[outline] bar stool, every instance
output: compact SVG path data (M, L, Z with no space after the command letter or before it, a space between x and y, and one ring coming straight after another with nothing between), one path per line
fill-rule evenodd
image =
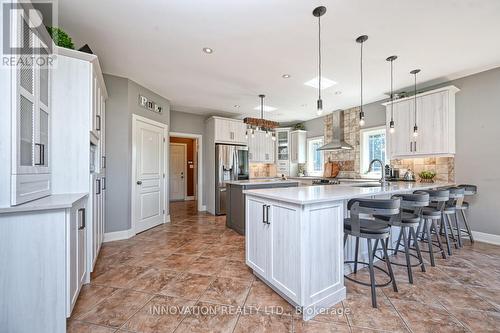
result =
M400 199L389 199L385 200L373 199L351 199L348 203L348 208L350 212L350 217L344 219L344 248L349 234L356 238L355 261L344 261L344 263L350 264L354 264L354 273L357 273L357 264L368 265L370 276L370 284L360 281L347 276L344 277L352 282L371 287L372 305L375 309L377 306L375 287L384 287L392 283L394 291L397 291L396 282L388 254L385 240L389 238L390 234L390 226L386 223L381 222L366 218L360 218L359 214L366 214L372 216L376 215L381 216L390 216L399 214L400 210ZM379 240L381 241L387 268L387 271L373 264L374 259L373 254L372 240ZM358 256L359 238L367 239L368 253L368 262L358 261ZM383 284L376 284L374 272L375 267L386 274L390 277L390 281Z
M461 228L457 231L457 232L466 234L470 240L471 243L474 243L474 241L472 233L466 216L465 211L469 209L469 203L465 201L464 201L461 206L459 210L460 210L463 222L466 229L465 230ZM467 196L472 196L476 195L477 191L477 186L475 185L466 184L462 184L457 187L462 188L464 188L464 196L469 197Z
M426 242L428 245L428 251L422 250L422 252L428 252L430 257L431 266L435 267L434 247L437 247L442 254L442 258L446 259L446 252L441 241L437 221L442 221L443 217L442 213L446 204L449 199L449 190L419 190L414 192L414 194L429 194L431 203L434 203L435 206L431 206L423 207L421 211L422 222L419 228L418 236L422 242ZM432 241L432 234L436 235L436 241ZM416 240L413 245L416 249L417 242ZM447 233L447 228L444 228L445 232Z
M401 241L403 241L406 263L404 264L391 261L391 264L399 266L407 266L409 284L413 284L413 280L412 267L420 266L423 273L426 271L425 266L419 246L418 242L414 242L414 246L417 256L410 252L412 239L417 241L417 237L416 233L421 221L421 212L423 208L429 205L430 196L426 193L421 194L398 194L391 197L394 199L401 199L401 210L399 214L394 216L384 216L374 215L375 219L388 223L392 227L400 227L399 235L395 249L389 248L388 244L389 238L386 239L386 246L389 250L393 250L395 255L397 255ZM418 262L415 264L411 264L411 257L417 258ZM379 240L377 239L375 243L375 251L376 253Z
M452 241L456 248L461 248L462 246L461 236L458 219L458 211L461 209L464 198L465 189L457 187L449 187L444 189L449 190L450 194L450 198L446 204L443 210L443 222L440 227L440 230L445 230L449 228ZM452 255L451 251L451 247L448 247L449 255ZM454 230L458 231L457 232L457 238L455 238ZM447 238L447 242L450 242L450 240L445 232ZM453 219L455 223L455 226L453 226Z

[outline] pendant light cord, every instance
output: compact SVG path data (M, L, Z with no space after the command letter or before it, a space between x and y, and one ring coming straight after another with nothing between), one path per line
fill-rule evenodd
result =
M394 102L393 84L393 61L392 59L390 63L391 67L391 102L391 120L393 123L394 113L394 108L393 110Z
M260 96L261 100L261 119L263 119L263 110L264 112L263 106L264 108L263 104L263 101L264 97L262 96Z
M361 88L360 107L360 113L364 112L363 111L363 42L361 42L360 63L360 71L361 85L360 83Z
M319 74L318 83L318 95L319 95L318 99L321 100L321 76L322 74L321 70L322 66L321 47L321 16L318 16L318 62L319 67L318 70Z
M414 76L414 113L415 123L414 125L416 128L417 124L417 73L415 73Z

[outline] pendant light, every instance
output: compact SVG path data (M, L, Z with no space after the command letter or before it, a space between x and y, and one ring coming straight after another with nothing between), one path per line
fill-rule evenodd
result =
M418 136L417 116L417 74L422 70L418 69L415 69L410 72L410 74L414 75L414 122L415 120L414 127L413 136L416 137Z
M258 96L260 99L260 118L263 119L264 119L264 101L265 95L263 94L258 95ZM266 128L266 136L268 135L267 130ZM263 128L260 129L263 130Z
M360 126L364 126L365 124L365 116L363 110L363 43L368 39L368 35L362 35L362 36L357 37L356 42L360 44L360 93L361 91L360 98L360 105L359 122Z
M391 116L389 132L392 134L395 132L394 119L394 101L393 82L393 63L397 58L396 54L392 56L389 57L385 60L390 62L391 72L391 88L390 93L391 107Z
M321 82L322 78L321 67L322 63L321 52L321 16L323 16L326 12L326 7L322 6L318 6L320 7L316 7L313 11L313 16L317 17L318 19L318 75L318 89L317 112L318 117L322 114L323 110L323 103L321 97Z

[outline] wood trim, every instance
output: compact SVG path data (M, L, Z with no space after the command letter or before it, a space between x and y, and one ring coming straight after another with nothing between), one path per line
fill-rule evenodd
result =
M172 146L183 146L184 148L184 180L185 178L184 185L184 200L187 200L187 185L188 181L187 176L187 144L185 143L183 143L169 142L169 145ZM170 164L168 168L170 172ZM171 151L172 150L169 150L169 154ZM170 191L170 188L167 190Z

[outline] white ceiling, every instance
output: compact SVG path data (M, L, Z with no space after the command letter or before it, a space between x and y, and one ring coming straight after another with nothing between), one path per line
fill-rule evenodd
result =
M317 92L303 83L317 76L317 19L310 14L316 5L325 5L329 11L322 17L323 32L323 75L339 83L322 92L325 111L359 105L359 46L354 40L358 35L367 34L369 38L365 45L365 101L370 102L382 99L389 89L389 65L384 58L395 53L399 58L395 63L395 88L409 87L413 81L408 71L421 67L420 82L438 83L494 67L500 66L500 44L497 39L500 28L500 0L334 0L326 1L288 0L141 0L59 0L59 25L73 37L78 48L86 42L99 57L104 72L129 78L171 100L174 110L203 114L221 114L259 115L253 108L259 104L258 93L267 94L266 105L277 107L276 111L266 113L267 118L279 121L306 120L316 117L315 106ZM201 51L203 47L211 47L216 51L209 56ZM288 80L281 77L284 73L292 75Z

